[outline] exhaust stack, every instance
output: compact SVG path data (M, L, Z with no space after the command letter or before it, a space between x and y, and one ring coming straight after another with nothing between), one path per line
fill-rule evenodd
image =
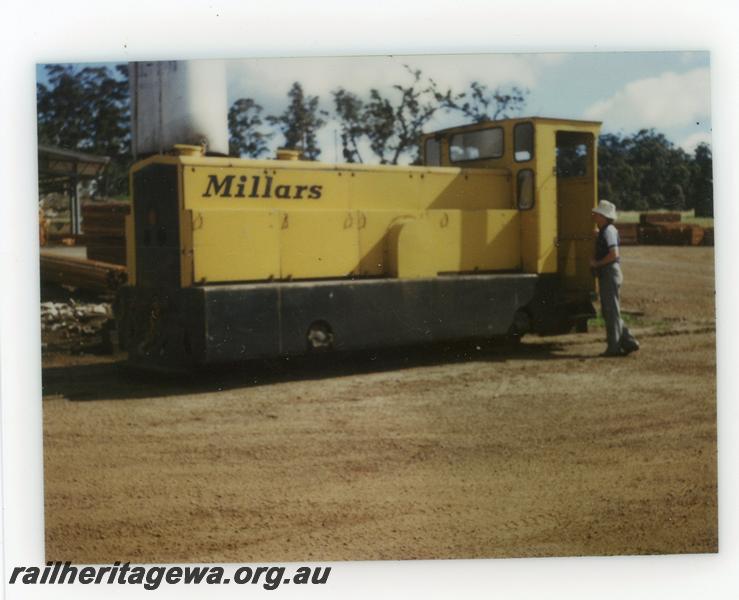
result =
M132 147L135 159L149 155L167 153L177 144L203 146L207 154L228 155L228 121L227 88L224 62L216 60L200 61L169 61L129 63L129 77L131 89Z

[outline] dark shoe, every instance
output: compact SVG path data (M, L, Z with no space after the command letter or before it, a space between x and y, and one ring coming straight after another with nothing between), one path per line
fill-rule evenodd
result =
M636 339L632 337L628 337L621 340L621 348L625 355L637 351L640 349L640 344Z
M626 353L620 350L616 351L614 351L606 350L606 351L600 354L599 357L621 357L626 356Z

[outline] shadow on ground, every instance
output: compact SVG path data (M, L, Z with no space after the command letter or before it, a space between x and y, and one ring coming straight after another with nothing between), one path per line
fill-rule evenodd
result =
M563 349L561 342L538 342L515 345L462 343L391 349L375 352L334 353L303 357L253 361L242 363L209 367L180 373L148 372L129 366L122 355L108 362L46 367L42 368L42 387L44 397L61 396L74 401L129 399L209 392L295 381L312 380L445 364L469 362L492 362L516 360L583 359L592 357L560 353Z

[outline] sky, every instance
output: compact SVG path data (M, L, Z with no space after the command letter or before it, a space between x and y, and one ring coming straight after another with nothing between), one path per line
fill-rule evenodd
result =
M247 60L227 62L230 102L240 97L252 97L268 111L284 109L286 92L294 80L300 81L306 93L320 96L323 108L330 109L330 92L340 86L363 96L374 86L389 93L393 83L411 81L403 65L420 70L442 86L461 91L475 80L491 88L517 86L530 90L527 102L522 114L603 121L603 132L633 133L642 128L654 128L662 132L674 143L691 152L699 142L710 143L711 126L710 107L709 52L622 52L615 53L431 55L311 59ZM429 126L431 130L463 123L458 115L441 113ZM329 122L320 136L321 148L332 148L335 123Z
M392 84L411 82L404 64L434 79L442 89L464 90L474 80L491 88L517 86L530 91L521 116L530 115L602 121L604 133L634 133L642 128L655 128L675 144L691 153L700 142L711 143L709 52L675 52L547 53L426 55L307 58L263 58L226 61L229 105L241 97L251 97L263 107L263 114L280 114L287 106L287 92L294 81L300 81L306 94L320 97L320 108L332 112L331 91L341 86L365 98L372 87L392 96ZM336 145L338 123L330 117L318 136L322 160L339 161L342 152ZM431 130L465 123L458 114L439 112L426 129ZM282 144L282 137L276 134L270 143L272 151ZM46 82L44 69L39 65L37 72L39 81Z

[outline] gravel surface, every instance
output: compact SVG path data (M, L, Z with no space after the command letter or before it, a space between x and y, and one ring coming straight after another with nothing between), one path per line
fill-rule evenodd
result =
M142 374L127 369L121 356L74 356L53 352L43 355L47 559L81 562L214 562L458 558L715 552L718 548L713 248L624 247L623 306L643 349L628 358L597 358L605 347L603 330L551 338L527 337L518 349L466 345L257 363L174 378Z

